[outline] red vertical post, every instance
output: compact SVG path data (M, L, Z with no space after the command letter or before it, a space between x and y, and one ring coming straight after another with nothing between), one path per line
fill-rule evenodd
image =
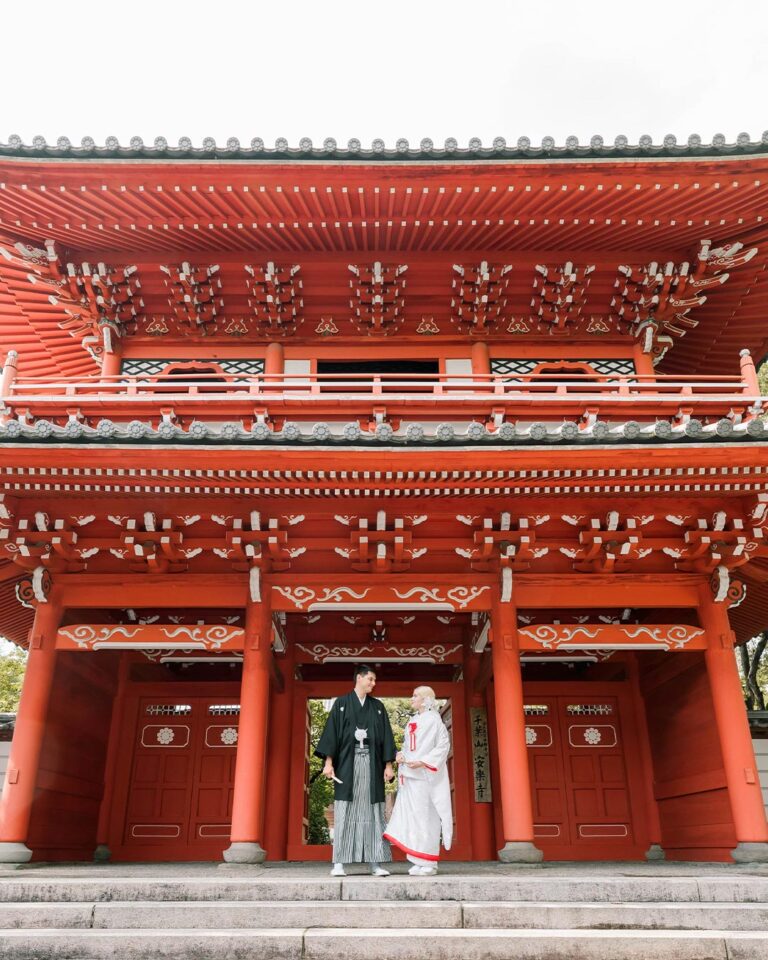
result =
M283 690L273 693L270 716L270 756L277 759L270 766L266 790L266 803L265 844L270 853L270 859L285 860L287 856L288 801L290 782L292 731L292 723L294 708L294 663L293 650L289 648L285 657L278 663L283 676Z
M473 377L477 378L475 387L483 387L492 392L491 380L490 376L491 370L489 351L487 343L480 341L472 343L471 350L471 366Z
M502 862L539 862L544 854L533 843L533 817L528 758L525 734L524 704L517 627L517 610L511 601L495 600L492 612L492 658L499 766L499 770L504 846L497 854Z
M730 855L738 862L768 861L768 829L746 710L734 652L734 641L725 604L714 602L709 585L700 587L699 612L701 623L707 634L708 646L705 652L705 659L722 754L737 843Z
M491 802L479 802L475 801L473 732L471 712L472 707L485 708L483 697L477 693L476 688L480 664L480 656L467 647L464 654L464 684L466 692L465 725L467 732L467 772L469 779L469 795L470 823L472 847L472 860L486 860L492 858L493 842L493 811Z
M111 852L108 845L110 824L114 799L114 782L118 764L119 738L124 708L129 666L129 653L121 652L118 667L118 682L113 703L104 774L104 789L100 806L96 840L97 845L94 854L94 861L105 862L111 858Z
M223 853L224 861L236 863L261 863L267 856L262 844L263 836L268 723L269 708L272 619L269 588L266 588L260 603L249 601L246 612L245 631L245 645L240 700L240 719L235 774L230 845Z
M18 359L18 353L14 350L10 350L6 356L5 362L2 368L2 373L0 373L0 397L5 397L8 395L17 375Z
M284 349L282 344L278 342L271 342L266 346L264 373L266 384L281 385L285 368L284 353Z
M661 843L662 833L658 805L654 792L654 782L653 763L649 740L647 716L644 700L640 686L640 668L637 653L629 655L628 664L628 673L630 681L634 711L637 725L640 756L643 772L645 799L644 805L647 825L649 846L645 854L646 860L662 860L666 857Z
M115 350L109 353L105 352L102 356L102 361L101 372L103 377L117 377L121 373L122 363L122 351L118 342Z
M761 393L756 368L749 349L743 349L740 353L740 369L745 391L752 397L759 397Z
M38 604L30 637L30 649L0 806L0 863L24 863L30 860L33 852L26 844L43 740L56 659L56 636L61 618L61 603L49 596L48 602Z

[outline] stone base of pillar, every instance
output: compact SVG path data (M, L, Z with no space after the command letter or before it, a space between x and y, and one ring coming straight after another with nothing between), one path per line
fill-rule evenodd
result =
M256 842L233 842L223 853L223 860L228 863L257 864L263 863L266 857L266 851Z
M736 863L764 863L768 862L768 843L764 842L740 842L730 853Z
M106 844L99 844L95 849L93 855L93 862L107 862L111 860L111 851Z
M664 849L658 844L652 844L645 853L645 859L648 861L658 861L665 860L666 855Z
M512 842L508 841L502 849L498 851L499 860L503 863L507 864L511 863L530 864L540 863L543 858L543 852L532 843L522 841Z
M31 859L33 851L21 842L0 842L0 863L5 864L21 864L28 863Z

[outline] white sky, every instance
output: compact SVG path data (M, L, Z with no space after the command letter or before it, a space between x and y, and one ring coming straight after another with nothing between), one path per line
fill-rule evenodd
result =
M741 130L757 139L768 126L768 4L763 0L465 0L295 1L173 0L39 0L35 4L4 3L0 23L4 83L0 101L0 141L17 132L27 143L38 133L52 142L61 134L77 142L87 133L100 144L111 134L125 143L135 134L149 143L160 134L174 144L184 134L197 143L211 135L222 145L233 134L245 144L258 135L270 145L281 135L293 145L307 135L318 145L329 135L343 143L356 136L366 145L379 136L391 147L399 136L414 144L427 135L437 143L452 135L463 145L474 135L488 143L499 134L512 143L523 134L536 143L549 134L559 143L573 133L584 143L597 132L610 141L621 132L633 142L644 132L659 142L667 132L683 141L694 131L708 141L720 131L732 142Z

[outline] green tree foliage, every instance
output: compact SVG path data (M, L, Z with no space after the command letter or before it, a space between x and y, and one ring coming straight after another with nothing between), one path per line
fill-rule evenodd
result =
M19 648L15 648L7 653L0 655L0 712L17 712L26 664L26 653Z
M330 844L330 835L324 810L333 803L333 783L321 774L324 762L321 758L314 756L314 751L324 728L328 713L321 700L310 700L308 705L310 716L309 800L308 805L308 822L307 843L313 845Z
M764 631L738 648L737 655L746 705L749 710L765 710L768 702L768 649L768 631Z
M751 710L765 710L768 705L768 628L758 635L739 647L737 651L737 660L740 670L746 706ZM761 394L768 395L768 362L763 362L758 368L758 381Z

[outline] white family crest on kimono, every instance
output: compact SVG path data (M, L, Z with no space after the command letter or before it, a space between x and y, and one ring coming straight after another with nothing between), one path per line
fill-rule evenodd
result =
M444 849L450 849L453 836L453 823L447 762L450 746L449 734L439 714L434 709L427 709L409 719L406 726L402 751L406 762L399 765L397 798L385 835L388 840L406 853L408 859L414 863L424 865L435 864L439 858L441 833ZM425 766L413 768L407 766L407 761L421 761Z

